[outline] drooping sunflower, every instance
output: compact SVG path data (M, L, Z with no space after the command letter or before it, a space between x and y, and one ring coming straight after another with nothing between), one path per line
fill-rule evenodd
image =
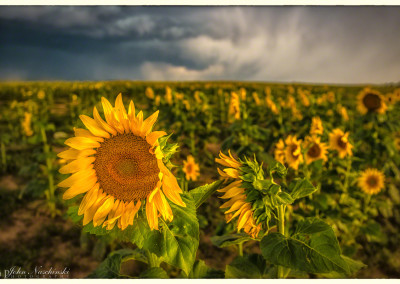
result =
M311 136L318 135L322 135L324 130L321 119L317 116L318 117L314 117L313 116L310 130L310 134Z
M241 188L243 181L239 178L242 174L240 169L243 165L242 163L234 158L229 150L229 156L224 155L221 151L219 155L221 158L216 158L215 161L226 168L222 170L218 169L219 174L227 181L233 180L230 184L217 191L225 194L219 198L229 200L220 206L221 209L229 209L223 213L227 216L227 223L228 223L237 218L237 228L238 232L242 229L246 233L254 238L256 238L261 229L261 223L257 224L253 217L252 203L246 202L246 196L245 188Z
M173 214L167 199L180 206L186 207L180 196L182 192L174 176L163 163L164 154L160 147L158 139L167 134L163 131L151 131L158 116L158 111L144 120L142 110L136 116L134 102L130 102L128 112L126 112L122 99L122 95L118 94L114 108L108 100L103 97L102 102L105 118L104 122L95 106L93 112L94 119L82 114L80 118L88 130L75 128L75 137L67 139L65 143L70 149L58 154L60 158L68 160L70 162L59 170L61 174L73 174L57 186L70 188L64 192L63 199L71 199L80 194L84 194L77 214L84 215L83 226L93 221L95 227L101 225L110 231L116 224L122 230L133 224L134 217L144 203L147 218L150 228L158 230L158 217L162 216L164 220L172 221Z
M274 156L275 160L281 163L282 164L284 164L285 160L285 145L283 139L280 139L276 145L275 146Z
M379 92L375 90L373 90L369 88L364 88L359 94L357 98L357 107L358 111L362 114L365 114L369 112L373 112L381 114L385 112L387 108L383 95Z
M328 145L327 147L326 143L320 142L320 137L314 136L307 136L305 139L305 148L308 149L305 156L306 164L309 164L317 160L321 159L326 162L327 160L327 151Z
M199 175L199 173L200 169L198 164L195 161L194 157L191 155L190 154L187 158L187 161L184 161L183 164L183 171L186 175L186 179L196 181Z
M342 130L337 128L332 131L329 135L329 146L331 150L335 150L338 151L339 157L343 158L347 155L352 156L352 150L353 146L351 144L348 140L349 132L344 133Z
M358 185L361 189L364 192L371 195L379 193L384 187L385 176L382 172L376 169L372 168L369 168L362 172L358 178Z
M301 152L301 140L297 140L296 136L289 135L286 139L285 142L286 145L285 150L285 159L287 164L291 167L296 170L298 169L299 164L303 163L303 156Z

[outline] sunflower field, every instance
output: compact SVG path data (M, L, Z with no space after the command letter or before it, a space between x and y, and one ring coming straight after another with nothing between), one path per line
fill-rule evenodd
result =
M0 277L5 278L368 278L400 278L400 273L400 96L400 86L392 85L359 86L255 83L247 82L147 82L114 81L108 82L0 82L0 229Z

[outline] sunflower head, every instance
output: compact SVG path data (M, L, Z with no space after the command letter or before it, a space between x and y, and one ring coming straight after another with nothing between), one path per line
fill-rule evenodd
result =
M327 161L327 150L328 146L324 143L320 142L320 137L314 136L307 136L305 139L305 148L307 149L305 157L306 163L307 164L309 164L317 160L323 159L321 160L326 161Z
M372 90L368 88L366 88L360 92L357 98L358 99L357 103L357 107L358 111L362 114L365 114L369 112L373 113L377 113L381 114L385 112L387 108L383 95L379 92L375 90Z
M67 139L64 143L71 148L57 155L62 159L68 160L68 164L59 169L61 174L73 174L57 185L68 189L64 192L63 199L70 199L83 193L83 198L79 207L78 215L84 215L83 222L84 226L93 221L93 227L101 225L109 230L113 229L116 224L122 230L133 224L134 219L140 209L145 207L149 228L158 230L158 217L161 216L164 220L172 221L173 215L168 200L180 206L186 207L180 196L182 192L174 176L164 164L176 149L176 145L167 144L164 131L153 131L152 128L158 117L158 111L144 120L142 111L136 114L134 103L130 101L128 113L125 109L121 94L117 97L114 108L107 99L102 98L102 103L105 121L94 106L93 118L82 114L80 118L87 129L74 128L75 137Z
M196 181L197 179L200 174L199 172L200 170L199 166L195 161L194 157L191 155L190 154L187 158L187 160L183 162L183 171L185 174L186 175L186 179L189 180Z
M279 115L279 111L276 105L269 96L267 96L265 101L267 106L273 113L277 115L278 113Z
M318 117L313 117L312 120L310 132L310 135L322 135L324 130L321 119L317 116Z
M343 106L340 104L337 105L337 110L339 114L340 114L344 121L348 121L349 119L348 112L347 114L347 109Z
M342 130L337 128L332 131L329 135L329 146L331 150L335 150L338 151L340 159L341 158L343 158L348 155L352 157L352 150L353 146L351 144L348 140L349 132L344 133Z
M218 169L219 174L223 177L228 185L218 191L224 194L220 198L227 201L219 208L226 209L225 213L228 223L234 220L237 220L237 228L238 232L243 229L243 231L255 239L262 228L261 221L266 220L264 216L260 217L260 212L255 213L253 204L258 200L259 206L261 206L262 199L249 200L250 193L257 189L252 188L249 185L249 176L251 176L255 179L263 176L263 170L256 162L252 162L246 159L245 161L238 160L234 158L229 150L229 156L220 153L220 158L216 158L216 162L225 167L223 170Z
M22 124L23 130L26 136L28 136L28 137L33 135L33 131L31 127L32 113L28 112L24 112L24 119L21 124Z
M229 120L232 121L232 115L234 119L235 120L240 120L240 101L239 96L237 93L233 92L231 92L231 97L229 107Z
M297 140L296 136L289 135L286 139L285 142L286 145L285 150L285 159L287 164L292 168L296 170L298 169L299 164L303 163L303 156L301 150L301 140Z
M145 91L145 93L146 97L150 99L154 99L154 92L152 88L151 87L147 87Z
M358 185L361 189L364 192L371 195L379 193L384 187L385 176L382 172L376 169L372 168L369 168L362 172L358 178Z

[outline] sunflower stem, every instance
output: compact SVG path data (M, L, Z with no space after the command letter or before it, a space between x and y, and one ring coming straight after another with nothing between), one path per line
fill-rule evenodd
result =
M343 191L347 193L348 189L348 180L349 174L351 167L351 159L349 156L347 159L347 165L345 175L345 181L343 187Z
M238 252L239 256L243 256L243 243L239 243L238 246Z
M46 159L47 174L48 178L49 188L49 199L48 201L51 209L53 212L53 206L55 210L55 207L51 204L55 202L54 194L55 192L54 183L54 179L52 171L52 162L49 156L50 154L50 148L47 142L47 138L45 130L43 126L40 128L43 144L43 149Z
M284 205L280 205L278 208L278 217L279 221L278 226L278 232L283 235L285 236L285 207ZM282 266L278 266L277 273L277 278L282 279L286 278L285 277L285 268Z

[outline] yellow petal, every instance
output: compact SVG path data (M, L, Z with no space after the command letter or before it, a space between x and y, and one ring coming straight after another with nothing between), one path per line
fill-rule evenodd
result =
M90 168L83 170L73 174L69 177L57 185L59 187L68 187L72 186L76 183L78 183L84 181L84 180L94 176L95 174L95 170L91 168Z
M179 193L168 186L169 185L163 184L163 192L168 199L170 200L174 203L180 206L185 207L186 207L186 205L183 201Z
M219 198L226 199L227 199L235 196L244 192L246 190L243 188L238 187L234 187L230 189L222 196Z
M95 161L95 157L88 157L86 158L80 158L75 160L64 166L59 169L59 171L61 174L65 174L77 172L83 170L87 168Z
M92 148L96 148L100 147L100 144L96 141L93 140L89 138L83 137L74 137L67 139L65 142L66 145L70 146L70 147L78 150L82 150Z
M242 182L241 180L236 180L238 181L235 181L231 183L227 186L221 189L217 190L219 192L226 192L230 189L234 187L240 187L240 186Z
M159 112L157 109L157 111L147 118L143 123L141 128L141 132L145 135L149 134L152 128L158 117Z
M225 214L227 214L237 210L246 202L242 200L239 200L235 202L228 211L225 212Z
M247 222L249 218L250 216L251 218L251 212L252 214L251 210L246 211L244 214L243 213L242 211L243 216L242 214L239 218L238 225L238 230L242 229L243 227Z
M110 196L106 199L106 200L98 209L95 214L93 218L93 223L94 227L95 227L101 224L105 219L113 207L114 203L114 198Z
M147 197L146 204L146 214L149 226L151 230L155 229L158 230L158 221L157 210L154 204L150 202L149 201Z
M65 191L63 195L63 199L66 200L70 199L80 194L84 193L88 191L94 186L97 181L98 180L94 177L92 177L78 184L76 184L72 186L67 190Z
M149 145L154 146L157 144L157 140L161 137L166 135L167 133L163 131L155 131L150 133L146 136L146 140Z
M125 133L129 133L130 131L129 123L128 118L125 107L124 107L122 99L122 94L120 93L117 97L115 103L115 112L117 117L119 121L122 125L124 129Z
M109 133L113 134L111 135L116 135L117 133L117 131L115 129L102 119L96 107L94 107L93 114L94 118L98 125L99 125L105 130Z
M80 115L79 117L88 130L95 136L99 137L108 138L110 137L110 134L103 129L95 120L85 115Z
M58 157L63 159L68 160L76 159L86 157L92 155L96 153L96 150L92 149L79 150L73 149L68 149L68 150L61 152L57 154Z
M83 223L84 226L88 224L91 220L92 221L95 214L100 206L102 206L106 199L108 199L108 197L105 193L104 195L99 196L95 203L89 208L84 212L84 216Z
M99 185L97 182L94 187L88 191L86 195L84 197L79 207L78 214L78 215L82 215L85 211L93 205L97 199L99 192Z
M101 99L103 107L104 114L106 119L107 123L114 128L121 134L125 133L124 132L124 128L117 120L115 116L114 108L112 106L106 98L102 97Z

